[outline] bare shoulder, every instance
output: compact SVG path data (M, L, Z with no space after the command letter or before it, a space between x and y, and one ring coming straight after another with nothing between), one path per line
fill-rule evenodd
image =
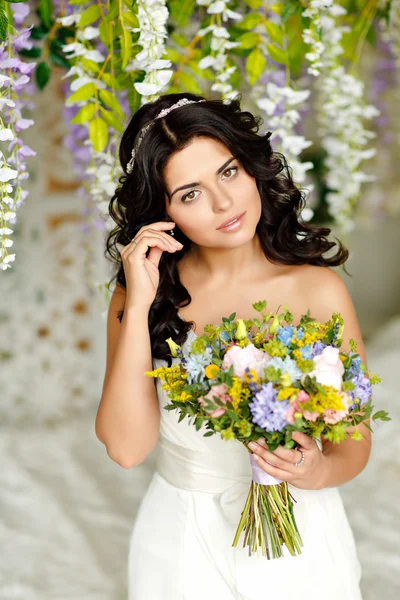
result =
M366 362L366 356L361 332L355 308L344 278L330 267L320 267L312 265L302 265L296 274L296 290L302 300L303 305L309 309L312 316L319 321L324 322L330 319L333 313L339 313L344 320L343 349L348 352L350 337L357 342L358 350L363 361Z

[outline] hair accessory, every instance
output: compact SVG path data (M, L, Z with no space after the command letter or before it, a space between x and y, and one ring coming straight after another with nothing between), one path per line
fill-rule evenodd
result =
M169 107L162 110L158 113L156 117L142 128L139 134L138 140L133 149L132 150L132 157L128 163L126 169L127 173L131 173L133 169L136 154L143 138L148 130L154 123L158 119L164 117L171 111L182 106L193 103L205 102L205 99L199 100L190 100L186 98L182 98L177 102Z

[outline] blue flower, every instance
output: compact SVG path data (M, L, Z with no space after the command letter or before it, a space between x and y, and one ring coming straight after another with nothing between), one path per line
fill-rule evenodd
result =
M289 346L291 344L293 336L294 331L294 327L291 325L283 327L282 325L279 329L277 335L277 339L282 342L285 346Z
M266 384L263 384L261 390L255 394L254 399L249 404L253 419L253 422L263 428L268 432L281 431L288 423L285 416L290 404L288 400L277 401L278 391L273 388L272 381Z
M188 382L192 383L195 381L199 381L199 376L201 381L205 376L205 366L211 364L212 360L212 348L209 346L207 346L202 354L192 354L186 358L184 367L188 373Z
M306 345L301 348L300 349L301 354L303 359L312 359L313 357L313 349L312 345Z
M276 369L280 369L282 373L289 373L293 381L297 380L301 378L303 373L298 367L296 362L287 355L284 360L279 357L274 357L268 362L268 367L273 367Z
M297 331L296 335L296 339L299 340L301 340L304 336L305 334L303 329L301 328L300 327Z

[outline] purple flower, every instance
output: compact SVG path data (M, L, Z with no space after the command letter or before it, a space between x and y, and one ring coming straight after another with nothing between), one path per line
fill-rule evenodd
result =
M356 386L354 390L349 391L349 395L354 399L359 398L361 406L367 403L369 399L372 395L372 386L368 378L364 376L365 375L361 372L350 380ZM354 403L351 408L355 407Z
M318 341L313 344L312 353L312 357L314 357L317 355L321 354L324 349L327 345L321 342L322 341Z
M30 12L30 8L28 4L28 3L23 4L21 3L12 3L11 5L11 9L13 13L13 19L14 23L18 26L22 25L25 19L28 15Z
M285 416L290 404L286 399L281 401L277 400L278 391L273 388L272 382L268 382L267 384L263 384L260 391L256 393L253 401L248 404L251 411L254 423L265 429L267 432L281 431L288 423Z

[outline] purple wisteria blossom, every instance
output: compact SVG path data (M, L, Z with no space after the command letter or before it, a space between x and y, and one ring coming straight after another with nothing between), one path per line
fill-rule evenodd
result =
M272 382L268 382L267 384L263 384L260 391L255 394L253 401L249 403L249 407L252 414L252 418L253 422L263 428L268 432L281 431L288 423L285 416L290 404L288 400L277 400L278 391L273 388Z

